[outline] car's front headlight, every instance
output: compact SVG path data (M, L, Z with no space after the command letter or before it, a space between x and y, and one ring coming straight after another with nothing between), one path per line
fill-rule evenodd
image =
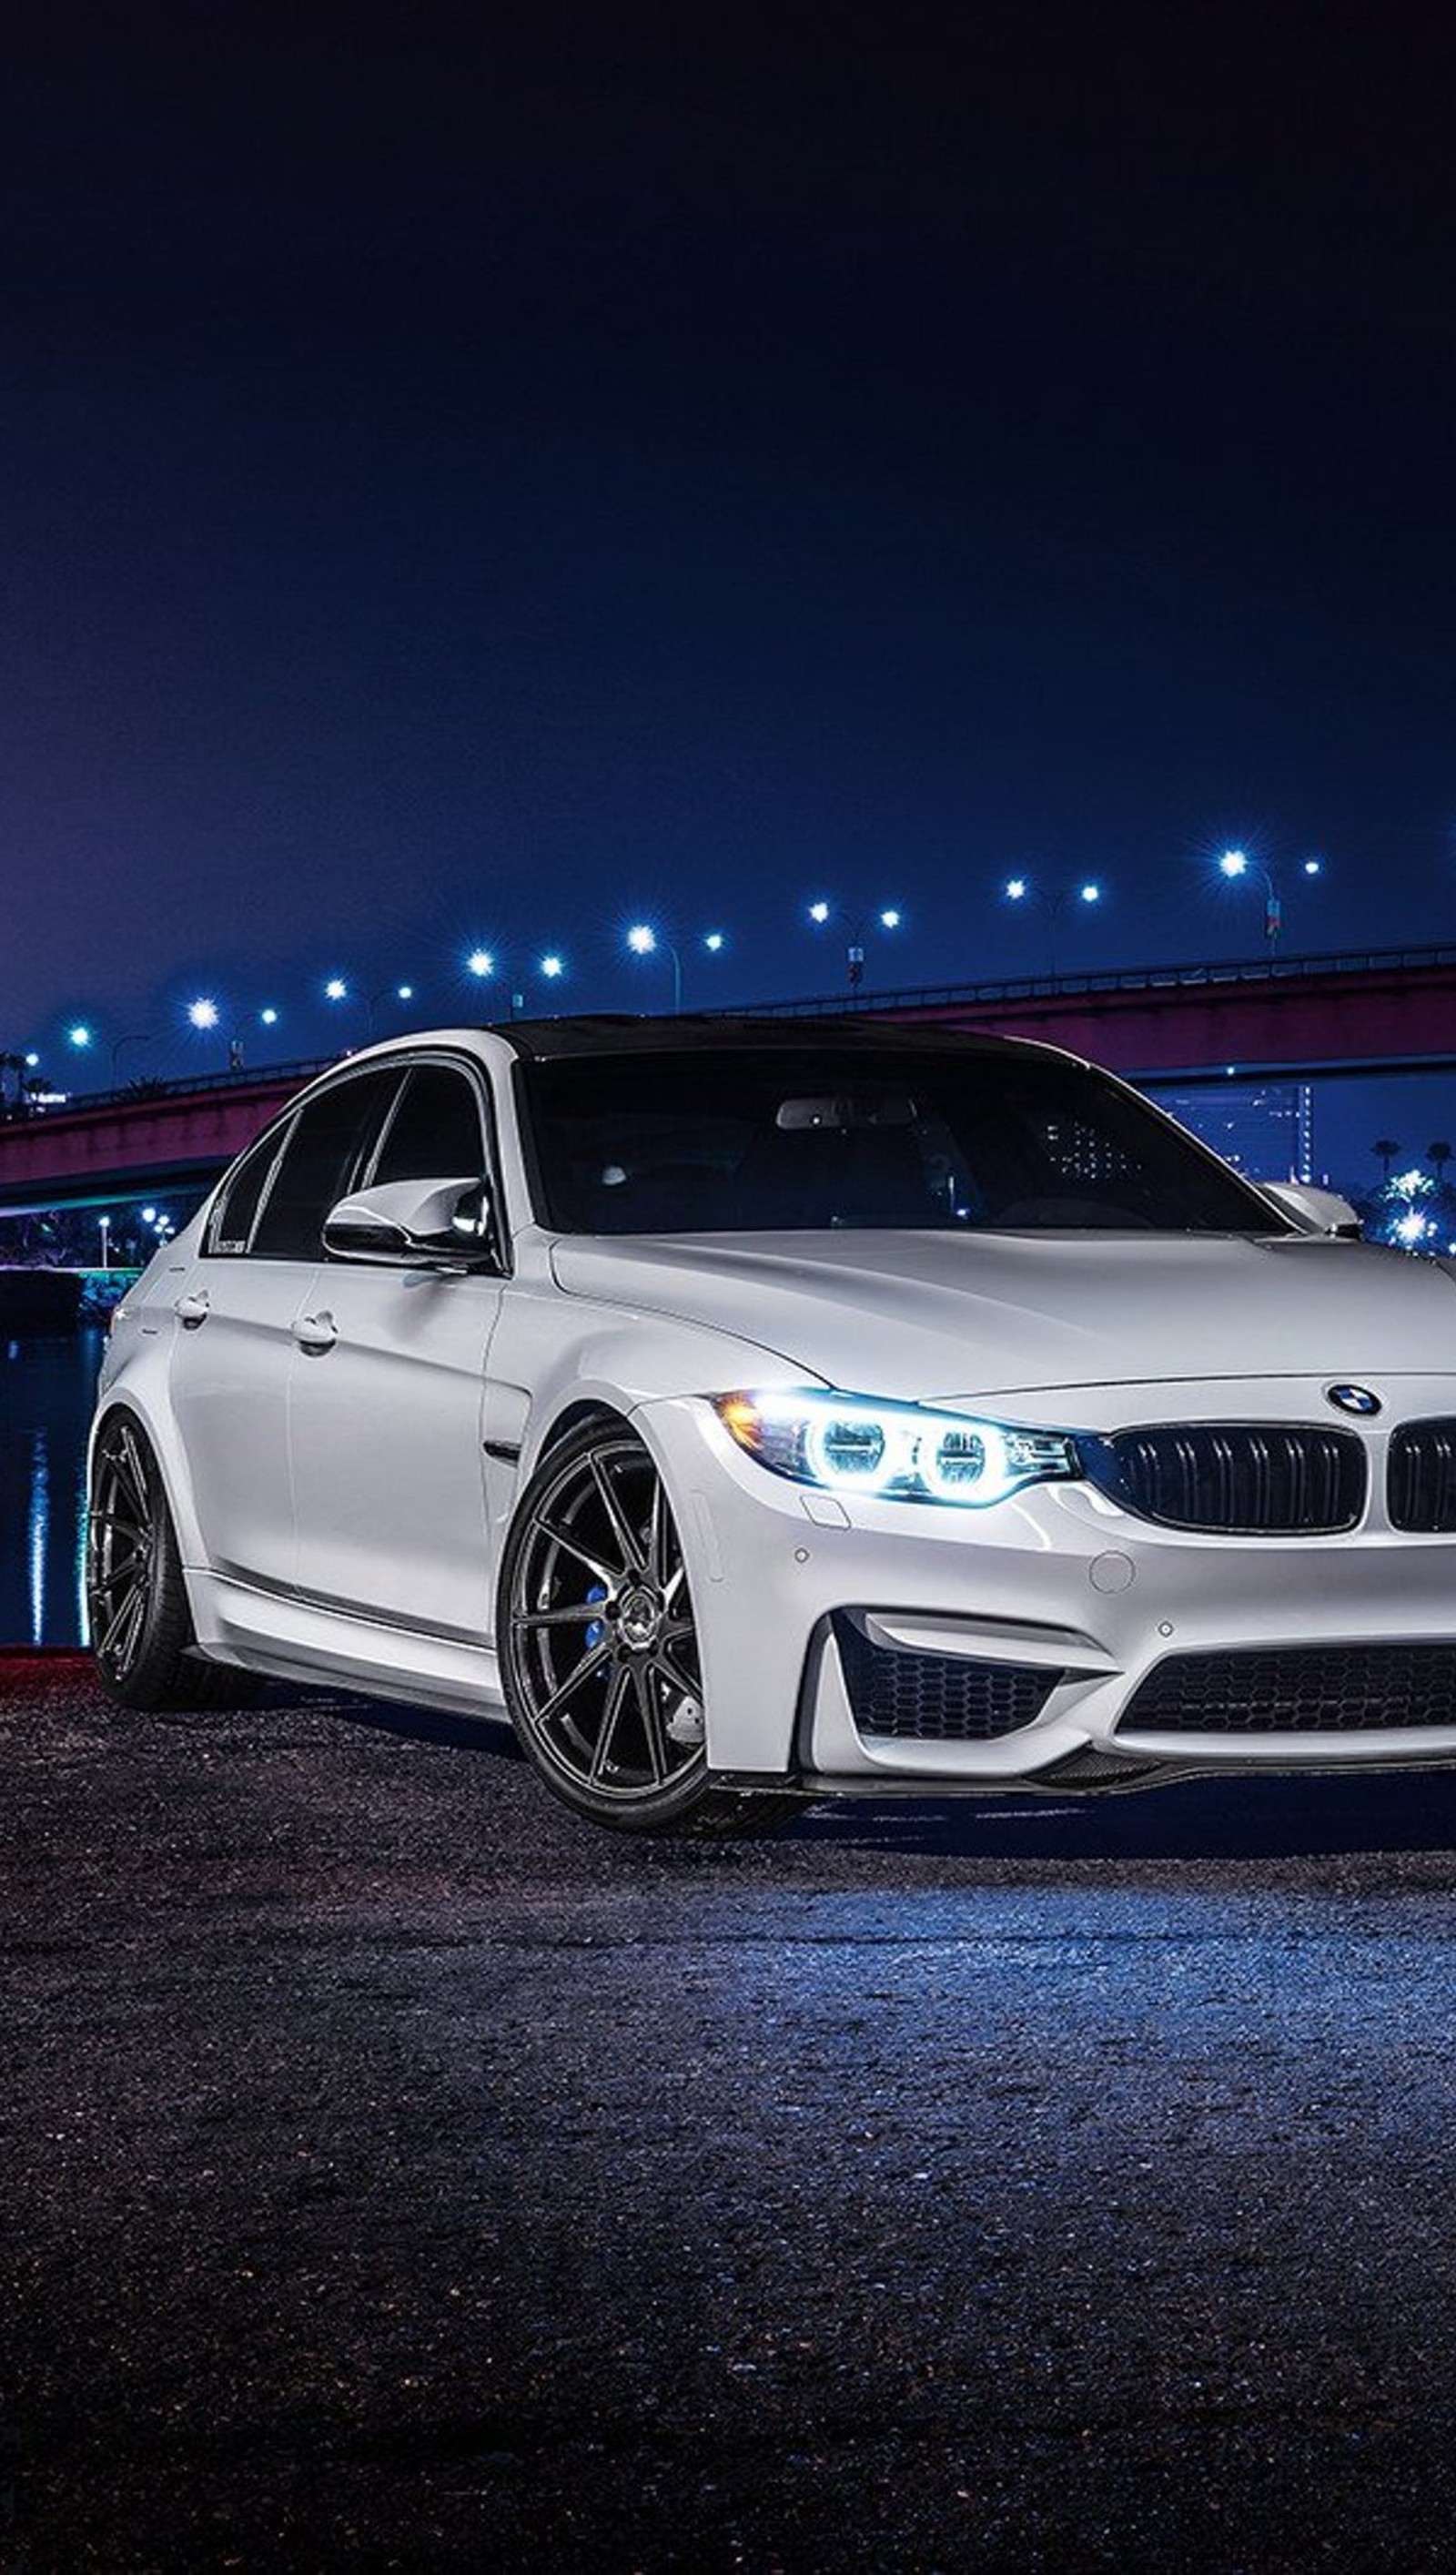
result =
M738 1445L768 1469L799 1482L884 1498L983 1507L998 1502L1029 1482L1078 1476L1081 1469L1074 1440L1065 1433L1020 1428L977 1417L811 1389L764 1392L740 1391L712 1397L717 1413Z

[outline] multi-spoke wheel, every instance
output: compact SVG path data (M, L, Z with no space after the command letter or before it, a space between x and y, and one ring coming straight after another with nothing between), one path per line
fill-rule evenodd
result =
M507 1703L523 1747L559 1797L594 1820L633 1831L742 1831L758 1829L789 1811L786 1799L729 1793L713 1787L707 1765L703 1681L696 1624L679 1535L665 1488L648 1449L626 1425L596 1422L570 1436L548 1454L523 1496L504 1553L497 1629Z
M191 1658L194 1637L175 1534L153 1449L132 1415L119 1410L109 1415L98 1432L92 1466L87 1545L87 1595L92 1644L99 1676L109 1695L126 1706L152 1708L222 1704L247 1693L237 1674Z

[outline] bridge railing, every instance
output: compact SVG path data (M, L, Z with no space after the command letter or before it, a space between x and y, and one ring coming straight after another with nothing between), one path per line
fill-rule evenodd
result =
M35 1110L22 1103L6 1107L5 1116L13 1120L44 1118L49 1125L73 1110L90 1118L96 1111L119 1108L144 1108L171 1099L196 1099L218 1094L235 1097L253 1087L271 1091L282 1085L304 1085L340 1059L332 1057L227 1070L213 1075L190 1075L169 1080L135 1079L125 1085L97 1092L69 1093L64 1104Z
M1123 992L1155 992L1308 979L1456 968L1456 943L1308 955L1261 955L1249 959L1050 973L1011 979L968 981L866 992L846 991L716 1008L700 1015L708 1018L841 1015L849 1010L903 1010L1004 1005ZM214 1094L236 1096L253 1085L270 1089L306 1083L341 1059L334 1056L160 1081L144 1080L98 1092L71 1093L65 1106L31 1112L21 1103L4 1111L9 1118L64 1117L69 1107L90 1116L98 1110Z
M1346 952L1098 970L851 993L841 988L833 994L737 1006L731 1011L716 1008L704 1017L840 1015L847 1009L903 1009L1003 1004L1125 991L1141 992L1346 975L1448 969L1456 965L1455 944Z

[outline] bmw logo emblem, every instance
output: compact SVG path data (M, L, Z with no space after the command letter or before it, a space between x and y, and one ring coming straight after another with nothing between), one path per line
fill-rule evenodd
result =
M1373 1415L1381 1411L1381 1399L1373 1390L1359 1384L1340 1382L1326 1388L1327 1400L1345 1412L1365 1416Z

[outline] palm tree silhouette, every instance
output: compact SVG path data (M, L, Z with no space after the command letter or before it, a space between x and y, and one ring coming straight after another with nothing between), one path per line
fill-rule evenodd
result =
M1387 1138L1379 1138L1372 1143L1371 1151L1381 1159L1382 1167L1382 1182L1388 1181L1391 1163L1401 1150L1400 1141Z

